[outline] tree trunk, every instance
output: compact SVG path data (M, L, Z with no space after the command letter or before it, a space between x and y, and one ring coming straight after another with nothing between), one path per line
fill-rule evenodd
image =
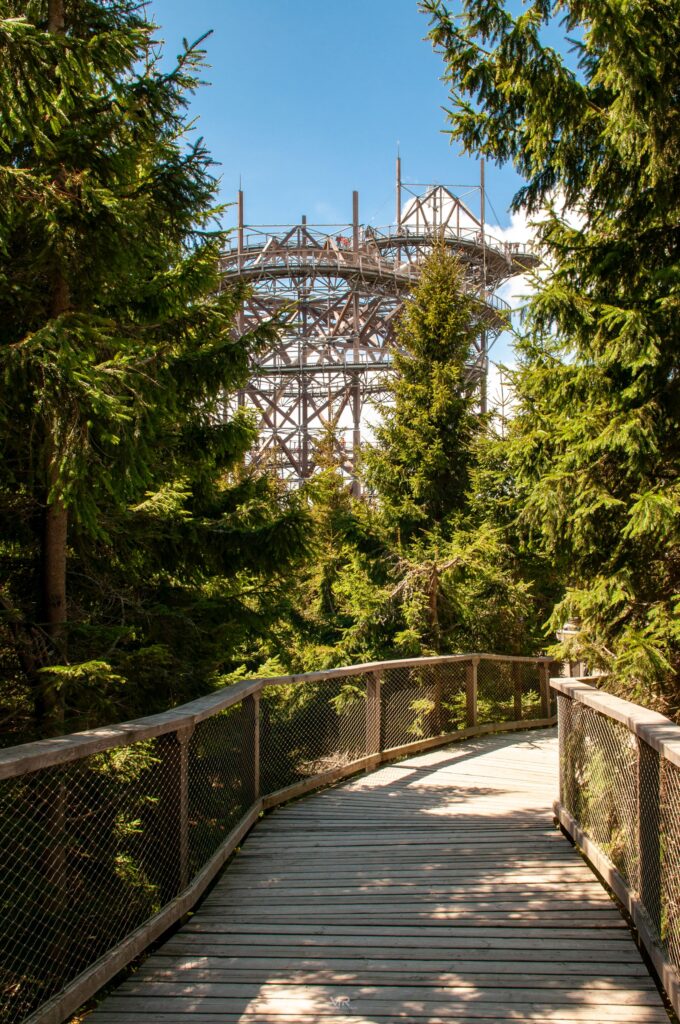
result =
M66 661L66 640L67 607L66 602L66 565L68 514L58 488L58 456L54 438L48 426L46 462L47 493L43 543L43 602L46 631L52 642L53 652L58 661ZM40 695L40 706L41 731L54 732L63 720L63 705L53 677L45 676ZM54 276L51 316L57 318L69 309L70 301L69 286L63 274L58 268ZM65 0L48 0L48 33L62 35L65 31ZM57 180L64 178L61 170Z
M66 585L68 514L60 489L59 472L59 454L54 424L47 422L45 426L46 449L45 454L46 500L43 534L42 563L42 591L43 617L46 632L51 642L51 662L62 663L67 661L67 600ZM36 699L36 717L38 729L43 737L63 732L64 708L56 677L43 671ZM53 283L51 318L56 319L70 308L70 291L68 283L61 270L57 268ZM63 14L63 4L56 4Z
M65 657L66 653L65 629L67 620L66 595L66 566L68 514L62 498L56 494L48 499L45 517L44 570L44 600L47 629L57 651ZM55 455L50 454L48 466L48 478L51 489L56 485L58 473Z
M49 659L51 663L65 663L68 655L67 634L67 604L66 581L67 555L68 512L60 492L58 447L54 424L47 420L45 427L45 504L42 544L42 620L50 645ZM55 676L43 671L40 675L35 697L35 713L36 725L41 736L57 735L63 732L64 707ZM51 317L55 319L68 310L70 305L70 292L68 283L61 271L57 269L54 279L52 297Z
M48 0L48 32L54 34L63 34L65 30L65 0Z
M436 654L441 653L440 633L439 622L438 608L439 574L438 567L435 563L432 568L432 573L429 582L429 623L431 634L432 645Z

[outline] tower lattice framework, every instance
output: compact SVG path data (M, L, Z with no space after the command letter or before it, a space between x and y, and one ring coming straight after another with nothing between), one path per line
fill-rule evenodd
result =
M257 357L248 386L238 393L238 404L255 410L259 427L259 443L252 455L255 462L273 469L294 486L313 474L317 444L331 425L340 462L353 480L370 400L382 401L395 347L394 321L418 279L422 264L437 237L456 253L465 269L464 286L483 302L483 329L470 356L469 377L478 391L480 408L485 408L489 344L504 326L507 305L494 294L503 281L534 266L538 260L527 247L490 238L484 227L484 191L482 178L479 218L463 201L445 186L403 186L397 161L397 223L383 229L360 224L358 193L353 194L353 221L344 225L310 225L304 216L299 224L282 226L245 225L243 193L239 192L237 237L221 258L222 281L244 280L252 289L240 315L238 327L240 334L275 319L279 325L278 343ZM404 193L410 198L402 208Z

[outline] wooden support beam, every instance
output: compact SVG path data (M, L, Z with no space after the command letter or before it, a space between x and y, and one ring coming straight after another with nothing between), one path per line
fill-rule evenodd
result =
M366 681L366 751L367 755L378 753L382 750L381 709L381 690L383 675L382 671L375 671L367 676Z
M466 724L469 728L473 728L477 726L478 716L478 705L477 701L478 697L478 672L479 658L473 657L466 666Z

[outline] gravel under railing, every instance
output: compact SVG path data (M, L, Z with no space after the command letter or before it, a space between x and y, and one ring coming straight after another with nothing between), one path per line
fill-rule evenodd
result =
M628 911L676 1011L680 1013L680 727L659 714L595 688L590 680L553 679L550 684L557 695L560 754L560 797L554 808L560 823Z
M3 871L0 922L0 1019L8 1024L30 1021L58 1024L185 914L193 906L264 810L308 791L395 758L472 735L555 723L549 684L551 661L481 654L374 663L295 676L243 681L168 712L131 722L0 750L0 861Z

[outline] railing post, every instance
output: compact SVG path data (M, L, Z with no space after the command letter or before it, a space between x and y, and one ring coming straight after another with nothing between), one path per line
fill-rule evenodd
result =
M564 712L567 705L567 701L571 699L561 694L556 700L557 707L558 753L558 797L560 805L568 810L572 809L567 805L566 794L566 771L567 765L566 760L568 724ZM543 702L543 689L540 696ZM543 673L541 676L541 682L543 682Z
M511 671L513 683L513 712L515 721L521 721L523 717L522 697L523 693L522 662L511 661Z
M478 673L479 657L473 657L466 666L466 723L467 727L476 727L478 718L477 710L478 678Z
M191 725L161 736L158 741L161 764L161 794L159 802L159 838L169 867L166 878L162 879L160 886L161 903L167 903L188 886L189 878L189 745L193 729Z
M638 737L638 754L637 805L639 885L641 899L659 936L661 932L661 859L660 836L661 831L660 808L660 757L658 752Z
M260 793L260 694L257 692L245 698L242 703L243 725L243 751L242 777L244 784L244 791L245 803L249 806L259 799Z
M552 662L546 661L541 661L539 668L540 702L541 704L541 717L546 718L550 717L550 704L551 700L550 689L550 679Z
M369 675L366 680L366 754L380 753L381 749L381 688L383 673L379 669Z

